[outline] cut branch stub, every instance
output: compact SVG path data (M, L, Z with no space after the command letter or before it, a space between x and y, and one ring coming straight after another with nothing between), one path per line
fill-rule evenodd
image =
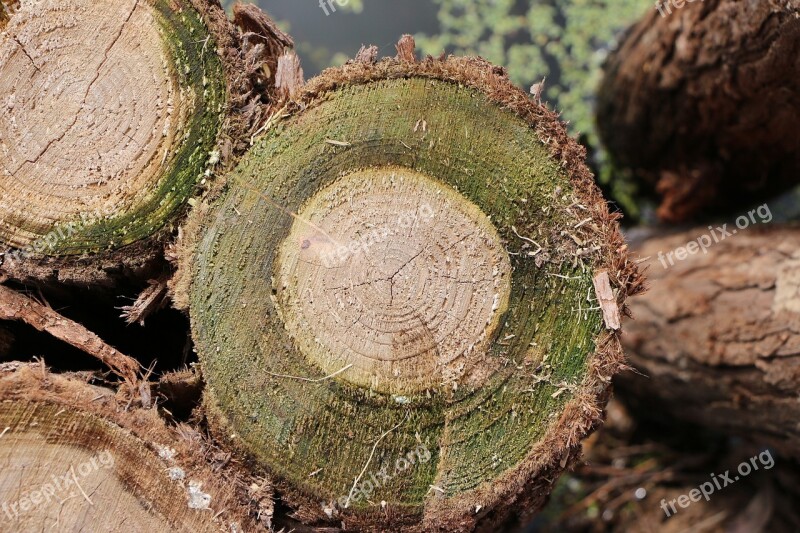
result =
M556 476L577 454L581 441L600 418L609 378L618 368L621 356L616 334L605 329L593 287L593 274L607 268L619 305L639 278L627 262L618 230L583 163L583 151L566 134L556 116L513 87L500 71L477 59L450 59L445 61L353 63L311 81L301 96L228 177L228 190L190 224L194 246L184 262L192 280L189 299L194 335L207 383L206 400L212 425L223 436L281 478L284 495L307 521L345 518L348 527L468 530L492 510L494 521L514 507L525 513L541 506Z
M136 243L141 246L128 252L136 261L147 248L141 243L161 237L195 192L207 169L219 159L215 151L226 113L226 73L213 33L204 16L190 0L57 0L26 1L12 16L0 40L0 152L0 246L19 250L5 255L4 269L13 273L17 264L32 258L73 256L114 250ZM220 9L203 3L202 10Z

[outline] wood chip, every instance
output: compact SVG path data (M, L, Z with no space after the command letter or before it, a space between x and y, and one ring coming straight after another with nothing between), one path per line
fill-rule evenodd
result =
M329 139L324 140L328 144L341 147L348 147L352 144L348 142Z
M415 40L413 36L407 34L402 36L396 46L397 54L397 59L404 62L412 63L416 62L415 51Z
M374 64L377 62L378 54L378 47L374 45L368 46L362 46L356 56L353 62L357 63L370 64Z
M304 75L299 58L294 51L286 50L278 59L275 81L277 89L278 89L290 98L294 98L305 84L304 79Z
M607 271L603 271L594 276L593 280L596 296L601 309L606 327L613 330L619 330L621 326L619 309L612 289L610 283L610 279Z

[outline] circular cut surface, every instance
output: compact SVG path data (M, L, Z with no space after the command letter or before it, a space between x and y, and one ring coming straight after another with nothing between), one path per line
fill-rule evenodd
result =
M482 378L475 364L486 361L483 352L509 300L511 266L499 235L480 209L449 188L445 188L419 173L403 168L382 168L354 172L340 179L312 197L297 215L288 239L284 241L277 260L280 283L279 297L283 321L304 354L329 374L348 366L342 377L353 383L396 394Z
M569 174L538 137L531 124L463 85L413 76L337 86L267 131L228 178L229 187L197 223L197 242L191 257L190 311L194 338L206 381L205 400L214 429L269 468L287 499L320 512L321 501L353 516L401 516L415 524L424 508L464 506L463 516L474 516L475 505L492 506L507 489L535 483L532 472L550 465L554 447L576 437L573 403L595 394L584 389L598 338L603 316L593 298L594 247L602 220L587 209L595 197L574 188ZM563 423L569 428L554 436L554 424Z
M208 138L201 139L193 128L198 109L215 99L219 89L212 80L205 95L202 76L215 77L214 68L198 68L197 46L202 46L204 28L198 14L180 2L168 5L162 0L36 0L23 3L19 11L13 15L0 44L0 242L16 247L34 246L37 252L55 255L117 247L153 233L182 204L191 185L181 183L183 179L197 180L208 157L208 140L216 138L214 126ZM181 177L171 175L178 164L192 169ZM202 42L195 46L183 42L189 33ZM104 224L105 230L92 234L98 224ZM214 52L213 43L208 43L209 55Z
M167 464L141 440L116 425L91 414L56 404L18 400L0 402L0 462L3 466L0 478L0 531L102 531L112 533L136 531L174 531L178 532L218 531L210 510L187 507L187 489L168 477Z

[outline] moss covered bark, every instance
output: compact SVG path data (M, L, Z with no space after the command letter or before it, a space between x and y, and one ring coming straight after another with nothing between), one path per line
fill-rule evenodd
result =
M599 420L609 378L618 369L620 354L616 333L607 330L594 294L593 277L604 269L610 273L617 305L638 285L638 276L627 261L619 232L582 161L583 153L551 113L512 87L501 71L479 60L387 61L375 65L356 63L314 79L228 178L226 191L192 221L194 246L186 258L192 325L207 384L206 403L216 432L280 478L285 497L308 522L345 521L350 528L423 530L469 530L482 520L490 524L515 509L530 512L542 505L554 477L574 459L580 442ZM402 205L432 208L430 223L392 224ZM474 308L489 308L475 335L452 335L453 328L475 319ZM502 253L487 277L475 275L498 247ZM463 231L485 217L492 231ZM453 346L452 339L475 341L468 346ZM455 212L472 213L461 224ZM295 261L287 273L287 252Z

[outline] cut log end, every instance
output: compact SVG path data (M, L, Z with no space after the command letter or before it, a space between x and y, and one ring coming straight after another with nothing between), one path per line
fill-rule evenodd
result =
M143 454L142 443L135 443L136 448L130 449L131 443L125 443L125 434L116 434L100 421L72 411L60 410L50 405L2 402L0 406L0 426L6 429L0 441L0 459L4 464L2 481L0 485L0 498L7 504L2 522L13 530L22 531L54 526L62 530L92 529L102 523L104 531L128 531L129 524L152 531L171 529L169 521L148 511L137 498L137 494L126 486L136 479L151 486L160 477L153 457ZM173 519L188 515L188 507L172 494L156 502ZM120 455L116 450L128 452L129 456Z
M112 393L69 377L52 375L38 365L18 365L15 370L0 369L0 460L4 465L0 485L0 499L3 503L0 526L3 531L74 530L125 532L131 529L153 531L202 531L239 530L253 527L246 513L233 499L234 491L213 478L208 467L194 465L198 460L186 452L199 453L194 444L180 439L150 411L123 411L115 407Z
M154 241L169 230L170 222L185 210L186 204L219 156L216 148L226 115L226 73L214 34L205 23L205 15L187 0L59 1L27 2L11 13L0 42L0 106L0 136L4 155L0 167L0 247L5 248L4 270L19 279L25 275L20 266L56 257L76 257L83 254L108 253L130 244ZM115 261L133 269L148 249L144 246ZM51 262L44 271L59 268Z
M594 275L605 270L610 278L601 303L611 317L641 281L627 258L619 231L583 162L584 154L552 113L512 86L499 69L475 59L417 62L410 56L378 63L356 61L310 81L299 98L254 147L228 179L228 190L193 217L180 277L191 279L188 299L195 340L207 385L205 402L215 432L279 477L284 497L307 522L346 520L348 527L467 530L482 520L498 520L513 508L524 514L541 507L557 474L575 459L580 442L599 421L610 377L622 364L617 334L608 330L595 296Z

